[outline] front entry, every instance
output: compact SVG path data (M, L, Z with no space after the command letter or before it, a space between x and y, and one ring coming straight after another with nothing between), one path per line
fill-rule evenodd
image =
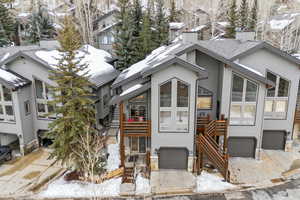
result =
M162 147L159 151L159 169L182 169L186 170L187 169L188 161L188 150L185 148Z

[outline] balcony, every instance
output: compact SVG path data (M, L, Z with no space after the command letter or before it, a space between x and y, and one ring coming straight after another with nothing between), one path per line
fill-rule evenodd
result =
M149 120L145 121L121 121L121 131L124 135L126 137L141 137L139 136L151 137L151 121Z

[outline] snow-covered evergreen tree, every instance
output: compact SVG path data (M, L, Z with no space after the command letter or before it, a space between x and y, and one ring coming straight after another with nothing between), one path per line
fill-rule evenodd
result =
M249 20L249 30L254 31L255 31L257 24L257 18L258 8L258 4L257 0L254 0L253 3L251 10L250 16L248 22Z
M169 27L168 20L165 13L164 8L164 1L162 0L156 0L156 4L155 19L155 27L154 25L155 31L155 39L156 47L160 47L159 46L168 44L169 38Z
M143 19L143 15L142 8L140 0L134 0L132 8L130 12L131 13L130 17L133 24L132 25L132 38L133 42L132 43L132 47L133 53L132 62L135 63L142 59L140 52L139 53L140 42L139 40L142 28Z
M171 2L170 13L169 18L169 22L179 22L179 13L176 7L176 3L175 0L172 0Z

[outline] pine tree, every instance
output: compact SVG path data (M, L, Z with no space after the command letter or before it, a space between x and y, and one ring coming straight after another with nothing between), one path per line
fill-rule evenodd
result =
M249 24L249 30L254 31L255 31L257 22L257 18L258 6L257 0L254 0L253 3L253 4L250 15Z
M168 44L169 36L169 28L168 21L165 15L164 8L164 1L162 0L156 0L156 7L155 26L155 39L156 47L160 47L159 46Z
M132 64L134 63L134 58L133 60L134 55L133 44L133 37L132 39L133 31L133 23L131 19L132 19L130 13L130 1L128 0L119 0L118 2L118 6L120 10L120 11L116 16L116 20L118 23L117 27L116 25L115 36L115 41L114 46L115 52L118 58L117 67L117 69L121 70L121 71L127 68Z
M239 25L240 29L244 31L247 27L248 23L248 4L247 0L242 0L241 3L239 13Z
M42 39L47 39L54 38L54 37L56 33L55 28L53 25L53 23L48 14L42 5L39 4L38 6L38 10L37 12L32 14L30 21L29 38L32 43L36 43L40 41Z
M0 38L4 43L8 43L13 40L13 36L15 33L16 29L15 22L11 14L7 8L5 7L3 3L0 3L0 14L1 34L1 38Z
M54 112L50 114L56 114L57 118L50 125L50 130L47 135L54 140L52 147L54 147L50 157L65 164L70 168L76 169L83 174L87 174L88 179L93 180L94 173L102 173L105 160L100 153L101 147L101 141L95 129L95 112L94 103L90 97L94 95L89 90L91 84L88 79L88 73L87 69L88 65L80 62L82 58L78 57L78 51L81 46L81 37L71 19L67 18L64 21L64 27L59 33L58 40L62 48L59 49L60 55L56 69L52 71L52 75L48 77L58 85L50 88L53 95L53 99L50 103L54 108Z
M144 58L154 49L155 45L153 42L152 36L151 23L151 13L150 8L147 8L147 12L145 13L143 17L142 28L140 35L139 42L140 46L139 47L140 58L142 59Z
M130 15L131 19L129 19L133 22L132 27L132 41L133 39L132 45L133 55L132 59L132 63L135 63L141 60L142 59L141 55L139 51L140 43L139 45L139 40L141 32L143 20L143 16L142 7L140 3L140 0L134 0L132 8L130 12L132 14Z
M227 15L227 19L229 23L229 25L226 29L226 37L229 38L233 38L235 37L236 29L237 16L236 13L237 9L236 0L231 0L231 4Z
M178 12L176 8L176 4L175 0L172 0L171 3L170 13L169 18L169 22L177 22L179 21Z

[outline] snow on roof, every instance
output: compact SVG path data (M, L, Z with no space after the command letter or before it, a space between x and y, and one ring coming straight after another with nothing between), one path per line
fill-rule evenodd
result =
M0 79L1 79L9 83L10 84L14 85L15 87L19 87L24 85L28 82L27 81L18 76L17 76L14 74L2 68L0 68Z
M300 59L300 53L298 54L293 54L292 56L296 57L296 58ZM299 1L300 1L300 0L299 0Z
M277 30L281 30L283 29L294 21L294 19L284 19L278 20L274 19L269 22L270 24L271 29Z
M119 95L122 96L123 96L132 92L142 87L144 85L141 84L137 84L133 86L124 91Z
M180 22L171 22L169 23L170 29L181 29L186 25L184 23Z
M105 27L98 32L103 32L111 28L119 23L120 22L116 22L112 24Z
M5 60L10 56L10 53L5 53L1 59L0 58L0 62L1 62Z
M219 22L215 22L218 24L225 27L229 25L229 22L223 21Z
M100 74L104 74L106 73L115 71L114 67L106 62L106 58L111 58L111 55L107 52L103 50L99 49L97 49L89 45L84 45L77 53L77 58L81 59L81 64L88 64L88 66L87 71L81 72L84 73L88 72L88 75L92 77L91 78ZM62 53L57 50L48 51L42 50L38 51L36 51L35 54L38 58L49 64L51 67L55 68L58 64L58 59L62 58Z
M201 30L207 26L208 25L201 25L199 26L198 26L190 30L190 31L195 32L197 32Z
M260 76L264 77L264 75L260 72L252 68L242 64L236 61L235 62L233 62L241 67L246 69Z

